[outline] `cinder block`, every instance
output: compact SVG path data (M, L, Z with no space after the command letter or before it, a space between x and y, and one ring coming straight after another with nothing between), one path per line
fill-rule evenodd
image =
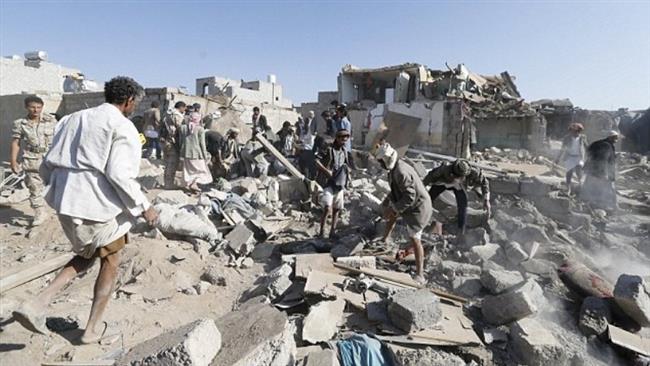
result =
M439 305L439 298L427 289L414 290L406 289L397 292L392 296L391 301L388 307L389 317L395 326L407 332L410 332L433 327L440 319L442 315Z
M498 325L502 325L528 316L537 313L546 302L542 289L535 281L531 279L505 293L494 296L487 296L482 303L482 313L486 321L492 324Z

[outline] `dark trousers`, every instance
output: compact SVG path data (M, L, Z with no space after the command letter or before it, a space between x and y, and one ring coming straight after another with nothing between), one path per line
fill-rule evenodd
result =
M161 159L162 153L162 149L159 140L159 138L147 138L147 157L151 156L152 149L156 148L156 155L157 159Z
M577 166L567 171L566 176L565 175L567 187L571 187L572 178L574 171L578 179L578 183L581 184L582 180L582 168L579 164Z
M466 191L452 188L448 188L443 185L434 185L429 189L429 194L431 198L432 204L435 200L443 191L448 190L452 190L455 196L458 210L458 228L462 231L464 231L466 222L468 202Z

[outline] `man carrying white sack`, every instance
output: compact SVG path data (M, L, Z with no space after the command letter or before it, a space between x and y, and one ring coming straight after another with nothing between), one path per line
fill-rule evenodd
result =
M47 186L45 200L57 212L59 220L76 256L61 270L45 290L35 299L22 305L13 315L18 322L31 331L46 334L45 311L56 293L80 273L90 268L98 256L100 260L100 270L94 286L94 295L89 319L79 342L86 344L100 342L107 329L101 319L114 288L120 257L120 251L127 242L127 232L131 229L133 219L142 216L151 226L156 222L157 215L142 192L137 181L142 148L136 128L126 116L130 115L144 95L144 90L136 81L127 77L116 77L105 84L104 92L106 103L94 108L83 110L64 117L57 126L51 148L45 157L41 169L41 177Z

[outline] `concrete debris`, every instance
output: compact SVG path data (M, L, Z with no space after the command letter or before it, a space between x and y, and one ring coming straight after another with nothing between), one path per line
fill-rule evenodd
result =
M540 322L532 318L527 318L516 321L511 327L510 334L511 343L510 346L516 356L520 357L520 362L525 365L536 366L556 365L560 366L569 364L568 356L564 351L564 347L557 341L555 336L551 332L544 328Z
M162 203L174 206L179 205L183 206L189 204L189 198L183 191L179 190L171 190L167 191L163 191L156 196L152 202L155 206L157 204Z
M567 287L582 296L594 296L604 298L609 298L613 297L614 287L599 275L581 263L573 261L566 261L558 270L559 277Z
M446 275L452 278L459 276L479 276L481 273L481 267L474 265L465 263L461 263L447 260L441 262L440 266L440 270Z
M589 336L599 336L603 334L607 331L609 325L612 321L612 314L608 300L593 296L589 296L584 299L581 306L578 324L579 328L584 335Z
M183 236L194 237L206 240L211 243L216 243L220 241L222 237L214 225L206 222L196 214L178 206L172 206L163 202L154 206L159 216L155 226L165 234L173 234Z
M623 274L618 279L613 293L615 301L623 311L633 319L641 326L646 327L650 327L650 277L643 278L639 276Z
M465 238L465 243L471 247L484 245L490 242L490 238L487 232L484 228L477 228L471 229L466 231Z
M384 299L384 300L374 302L370 302L366 304L366 315L369 321L373 322L377 322L386 324L390 324L390 319L388 313L388 307L389 301Z
M241 299L245 300L261 295L265 295L272 299L274 299L284 294L293 283L289 277L290 277L293 272L292 267L288 264L284 263L271 271L263 278L257 286L244 292Z
M343 311L345 307L345 301L341 299L330 301L323 301L311 307L309 312L303 321L302 338L305 341L314 344L329 341L335 335L338 330L337 324L342 319Z
M452 286L454 293L463 296L470 298L476 297L482 292L483 286L481 282L478 278L470 277L464 277L460 276L454 278L452 282Z
M226 280L221 269L215 266L212 266L207 269L204 272L201 276L201 280L205 281L213 285L222 286L226 286Z
M376 269L376 256L353 256L351 257L340 257L336 258L336 262L343 265L350 267L357 268L369 268Z
M535 225L528 225L518 230L512 234L511 239L513 241L521 243L534 242L542 243L542 244L551 242L543 228Z
M521 246L518 242L514 241L510 241L504 244L504 251L507 258L510 263L514 265L517 265L529 259L529 255Z
M243 255L247 255L252 249L251 245L254 241L254 233L243 223L241 223L236 225L232 231L226 235L225 239L228 243L228 245L235 253Z
M395 358L399 365L406 366L419 366L423 365L432 366L467 366L468 364L460 357L454 354L438 349L428 347L422 349L400 348L395 351Z
M376 179L374 180L375 192L376 196L385 195L389 193L391 189L389 182L383 179Z
M363 192L361 196L361 201L363 205L372 209L375 213L379 213L379 214L383 213L382 201L369 192Z
M433 327L440 319L442 314L439 305L440 301L439 298L427 289L413 290L405 289L397 292L391 297L391 301L388 307L389 317L394 325L408 333Z
M330 253L333 258L346 257L354 256L358 254L362 251L365 246L366 241L362 235L356 234L351 234L343 237L337 240L337 244L332 248Z
M505 260L506 256L504 251L500 245L491 243L488 243L483 245L476 245L471 247L467 255L471 263L477 264L491 262L501 263Z
M183 365L194 366L209 366L221 348L221 334L214 321L210 319L201 319L169 332L160 335L134 347L122 358L117 361L117 365L125 366Z
M492 293L492 294L497 295L515 286L524 281L523 276L519 273L520 272L494 269L484 269L481 274L480 280L482 285Z
M337 355L335 351L330 349L324 349L320 350L311 352L307 355L306 360L303 366L339 366L340 364L338 360Z
M294 338L295 329L291 325L286 315L267 304L255 304L240 310L229 313L216 320L217 327L222 331L222 347L220 352L210 365L215 366L248 366L252 365L271 366L291 365L295 362L296 354L296 346Z
M481 305L481 310L484 317L490 324L501 325L506 324L516 320L522 319L530 315L535 314L542 309L546 303L542 288L533 280L531 279L516 287L500 295L488 296L484 299Z

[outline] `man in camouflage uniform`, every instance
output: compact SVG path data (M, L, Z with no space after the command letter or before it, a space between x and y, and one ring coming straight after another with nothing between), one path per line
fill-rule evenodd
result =
M160 136L160 141L163 145L164 159L165 163L164 178L165 189L174 189L174 181L179 162L180 142L178 138L178 133L185 117L184 115L187 107L185 103L180 101L175 104L173 111L165 117Z
M42 99L36 96L29 96L23 100L28 116L14 121L12 131L11 154L11 168L14 173L18 173L22 170L18 163L19 150L23 150L23 157L22 168L25 172L25 181L30 193L30 203L35 212L34 219L32 225L37 226L43 223L46 218L43 206L44 202L42 197L43 183L39 175L39 170L43 157L50 147L54 133L56 119L50 115L42 113L44 103Z
M483 200L484 207L489 218L491 211L489 182L480 169L476 167L471 166L467 160L459 159L450 163L445 163L438 167L431 170L425 177L423 181L425 186L431 186L429 193L432 203L444 190L452 190L456 198L458 213L458 225L460 236L464 235L465 231L468 204L467 193L468 190L480 187L480 195Z

